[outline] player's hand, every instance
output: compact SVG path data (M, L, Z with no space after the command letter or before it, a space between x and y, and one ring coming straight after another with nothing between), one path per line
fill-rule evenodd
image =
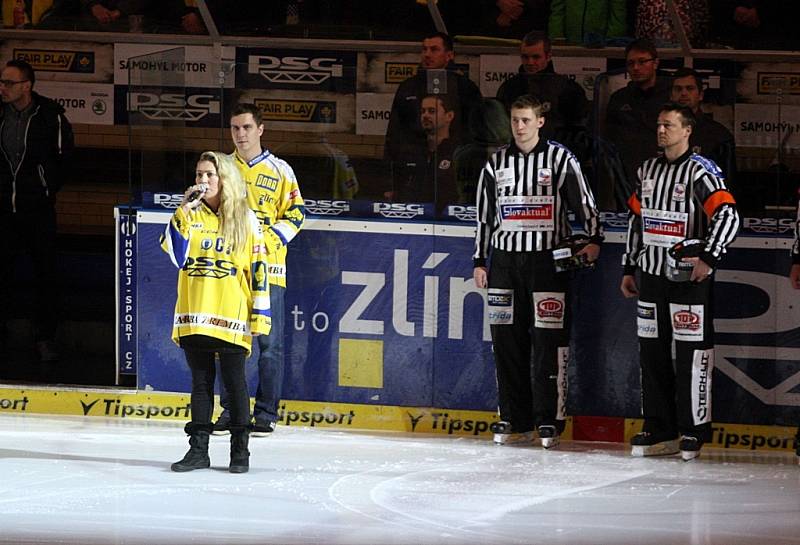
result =
M199 207L202 201L202 196L209 187L205 184L196 184L187 188L182 199L181 206L186 213ZM195 198L191 198L193 194L198 191L200 192L200 197Z
M631 298L639 295L638 289L634 275L623 275L621 283L620 288L625 298Z
M790 277L789 275L791 286L795 289L800 289L800 264L793 264L790 270Z
M600 245L593 243L589 243L576 253L576 255L586 255L587 259L590 263L595 261L598 259L600 251Z
M473 271L473 277L476 287L482 289L488 287L488 276L486 267L475 267Z

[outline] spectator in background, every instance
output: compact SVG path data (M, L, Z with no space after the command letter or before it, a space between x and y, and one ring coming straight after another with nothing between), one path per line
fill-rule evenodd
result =
M548 25L549 38L554 41L565 41L570 44L603 45L607 40L627 37L627 13L626 0L552 0L550 4L550 13Z
M522 95L533 95L542 102L542 114L547 120L540 132L541 137L558 141L568 147L582 161L588 156L586 132L586 120L589 108L585 93L582 87L566 76L556 74L553 67L550 40L544 31L532 31L525 35L520 46L521 65L517 74L504 82L498 90L497 97L509 111L512 103Z
M402 169L409 155L413 155L415 150L424 149L428 146L428 136L421 124L421 104L423 97L432 94L449 95L448 101L452 106L453 118L449 130L451 135L462 135L471 109L481 100L479 88L469 78L458 72L453 61L454 57L453 42L448 35L436 32L425 38L422 43L421 62L416 74L402 82L398 87L393 102L387 129L384 156L390 163L392 167ZM399 191L396 186L392 191ZM397 177L393 175L395 182Z
M56 195L68 174L65 162L74 146L72 127L64 114L64 108L52 100L34 92L35 72L28 62L13 59L7 63L0 75L0 93L3 105L0 111L0 183L0 231L3 235L6 255L0 270L0 353L7 341L6 314L12 306L9 301L14 288L13 277L15 264L21 255L30 255L31 259L35 297L29 306L33 307L36 348L41 361L54 361L59 357L55 344L58 313L58 278L56 256Z
M472 110L469 121L469 133L470 141L456 148L453 158L455 171L457 196L456 203L461 204L474 205L476 201L477 184L480 173L487 161L498 148L509 143L512 137L508 114L502 103L495 99L483 99L480 104Z
M159 0L80 0L84 16L85 25L91 30L143 32L144 31L161 31L174 32L181 31L198 34L206 32L199 15L191 0Z
M549 0L483 0L484 10L482 20L487 22L486 34L497 37L510 38L515 38L533 29L540 30L545 30L547 26Z
M696 116L696 123L694 129L690 135L689 142L691 151L714 161L721 169L728 187L732 189L736 169L734 137L729 130L702 111L703 89L702 77L694 70L690 68L681 68L673 74L671 100L685 106L689 107Z
M447 95L428 95L421 100L420 123L426 137L425 146L415 149L409 149L405 159L397 164L394 170L396 178L394 182L395 192L390 196L393 200L435 203L437 214L447 203L455 203L457 196L453 158L454 151L458 143L458 136L451 133L452 124L455 117L455 110L452 99Z
M646 38L661 46L679 45L678 35L675 29L665 0L640 0L637 6L636 15L636 27L635 32L636 38ZM707 36L710 19L708 0L674 0L682 26L692 47L703 47Z
M26 0L25 5L25 26L40 29L65 29L72 28L76 22L79 9L79 0ZM3 22L5 27L15 27L14 12L16 2L12 0L3 0L2 5Z
M782 2L774 0L710 0L712 28L712 36L715 41L741 49L797 49L800 43L796 29L797 22L800 17L800 2Z
M646 39L639 39L626 46L626 66L630 82L623 88L618 90L611 95L606 111L606 126L605 139L610 145L606 159L613 163L622 162L616 179L610 180L618 209L623 209L628 197L632 191L637 169L644 160L658 153L656 134L656 124L661 107L670 99L671 83L668 79L656 76L659 63L657 50L652 42Z

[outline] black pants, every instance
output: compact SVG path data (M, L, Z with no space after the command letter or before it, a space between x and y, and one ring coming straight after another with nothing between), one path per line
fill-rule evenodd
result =
M33 300L25 303L33 307L31 311L36 341L53 340L55 337L59 312L59 277L57 269L56 226L56 214L53 206L45 205L40 209L32 212L10 213L0 213L0 233L7 247L7 256L0 266L0 336L6 336L5 326L9 316L9 309L14 308L11 294L23 288L14 281L22 278L20 273L15 274L15 268L22 263L24 257L30 256L31 274L30 278Z
M644 432L694 435L704 441L711 441L711 406L712 374L714 362L712 279L701 282L671 282L664 277L642 274L637 319L639 341ZM675 343L675 361L673 367L672 350L673 339Z
M196 424L211 424L214 405L214 387L216 375L215 355L219 355L222 381L228 394L230 403L229 407L232 426L248 426L250 417L248 393L245 376L245 362L247 353L244 348L209 337L200 335L181 337L181 344L191 371L192 379L191 402L191 421Z
M569 358L569 332L570 322L568 293L569 273L555 273L551 252L508 252L493 250L489 277L490 321L498 384L500 418L511 423L514 429L521 432L529 431L541 425L554 425L562 432L564 427L567 384L567 365ZM513 295L513 319L511 323L496 323L504 320L492 312L493 302L510 302L509 295Z

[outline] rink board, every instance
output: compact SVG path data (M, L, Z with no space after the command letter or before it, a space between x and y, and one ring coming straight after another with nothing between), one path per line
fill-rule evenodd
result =
M446 437L473 437L491 440L489 425L497 419L495 412L377 405L365 405L300 401L283 401L279 409L279 426L300 426L310 428L431 434ZM90 390L29 389L0 388L0 414L41 414L119 419L139 419L184 422L189 418L190 402L188 395L151 392L133 392ZM715 424L712 442L708 446L751 451L793 451L794 428L782 426L763 426L732 424ZM568 418L566 428L562 437L566 440L585 440L609 442L627 442L632 435L641 431L642 421L638 419L608 418L577 416Z
M352 219L311 219L289 247L284 399L321 402L406 407L440 407L444 410L494 411L498 400L483 295L472 287L473 229L471 225ZM759 236L747 233L740 235L716 275L716 366L714 376L714 420L752 425L793 424L798 421L800 369L800 303L787 283L789 235ZM623 233L611 227L596 271L576 275L573 287L573 338L569 376L568 414L631 419L641 415L634 300L625 300L618 294ZM188 392L190 378L182 353L169 339L175 296L176 271L157 243L171 212L138 211L136 229L118 230L121 241L133 230L129 259L121 255L119 332L128 331L129 344L120 343L120 372L134 372L141 391ZM255 390L255 364L248 364L248 381ZM133 309L124 313L125 296Z

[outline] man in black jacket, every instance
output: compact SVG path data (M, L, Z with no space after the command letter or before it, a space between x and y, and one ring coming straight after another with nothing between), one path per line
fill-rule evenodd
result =
M450 135L463 135L465 131L470 112L481 101L481 94L476 84L458 71L453 61L454 57L453 42L448 35L437 32L424 39L422 43L421 62L417 74L400 83L394 98L386 135L385 150L385 158L394 166L402 165L409 154L418 149L425 149L427 145L427 135L421 124L421 102L424 97L430 95L447 95L453 106L453 119L450 126Z
M702 79L699 73L690 68L684 67L677 70L673 75L671 94L671 100L690 108L696 116L696 124L689 141L691 151L714 161L721 170L725 178L727 187L736 195L734 178L736 169L735 150L735 139L729 130L711 117L703 112L701 107L704 96Z
M566 76L557 74L553 68L550 39L544 31L532 31L524 36L520 48L521 63L518 74L505 81L498 90L497 97L506 107L507 111L516 99L524 95L532 95L538 98L543 105L543 113L547 121L540 132L544 139L554 140L568 147L581 161L585 159L588 153L586 141L586 121L589 109L585 93L581 86Z
M58 276L56 272L56 223L55 196L63 182L65 157L73 148L73 135L71 126L59 104L34 92L35 74L29 63L19 60L8 61L0 76L0 93L3 105L0 111L0 149L2 156L0 163L0 229L6 242L8 257L0 268L0 346L6 342L6 322L15 264L21 254L31 254L35 298L33 310L37 350L42 361L54 360L58 357L54 344L58 311Z

